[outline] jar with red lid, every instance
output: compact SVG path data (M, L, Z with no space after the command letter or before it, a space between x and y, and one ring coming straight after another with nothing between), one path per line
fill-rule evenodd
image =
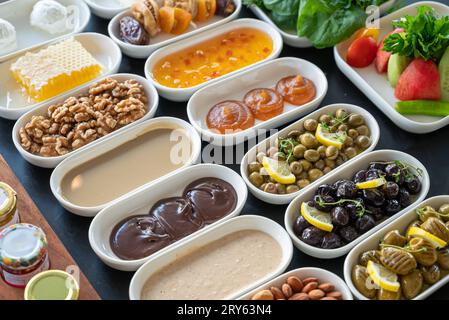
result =
M24 288L29 280L35 275L41 272L49 269L50 263L48 253L48 246L45 234L39 227L25 223L14 224L4 229L0 233L0 256L1 276L6 283L14 287Z
M0 182L0 231L5 228L13 224L19 223L20 221L19 213L17 207L17 197L16 193L13 188L4 182Z

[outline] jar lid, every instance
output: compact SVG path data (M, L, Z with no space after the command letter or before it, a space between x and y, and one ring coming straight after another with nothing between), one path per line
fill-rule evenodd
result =
M61 270L48 270L35 275L27 284L24 294L24 300L77 300L79 295L79 285L75 278L70 274Z
M15 209L17 200L16 193L12 187L11 187L7 184L3 182L0 182L0 219L1 221L2 217L8 214L13 210Z
M18 269L25 269L38 263L47 253L47 240L45 234L39 227L25 223L19 223L7 227L0 232L0 265L11 268Z

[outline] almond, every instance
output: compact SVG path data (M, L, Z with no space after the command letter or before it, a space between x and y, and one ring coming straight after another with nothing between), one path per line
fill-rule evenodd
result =
M286 283L285 282L282 286L282 292L287 299L291 297L293 295L293 291L290 285Z
M306 284L302 290L303 293L308 293L313 290L317 288L318 286L318 282L311 282L307 284Z
M327 293L327 292L331 292L335 290L335 286L333 284L329 283L324 283L320 285L319 284L318 288Z
M313 289L315 290L311 290L308 294L312 301L313 300L319 300L325 296L325 292L319 289Z
M324 297L319 300L334 300L334 301L338 299L331 297Z
M285 297L282 291L278 287L274 287L274 286L270 288L270 290L273 295L275 299L276 300L284 300L285 298Z
M270 290L263 290L258 292L252 296L251 300L274 300L274 297Z
M296 293L290 297L289 300L310 300L310 298L308 294L304 293Z
M304 286L308 284L309 283L314 282L318 282L318 279L314 277L310 277L303 279L302 282Z
M290 285L294 292L301 292L304 286L302 282L298 277L294 276L290 276L287 280L287 283Z
M338 291L333 291L326 294L327 297L332 297L338 300L341 300L342 298L342 293Z

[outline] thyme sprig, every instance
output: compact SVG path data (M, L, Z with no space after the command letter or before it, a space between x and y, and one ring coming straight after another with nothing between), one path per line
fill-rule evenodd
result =
M357 217L361 217L366 213L371 213L371 211L365 208L365 207L362 202L363 201L351 199L341 199L335 202L328 202L324 201L322 197L318 196L315 201L318 205L322 207L332 205L338 206L339 205L343 205L349 203L355 204L356 208L356 213Z

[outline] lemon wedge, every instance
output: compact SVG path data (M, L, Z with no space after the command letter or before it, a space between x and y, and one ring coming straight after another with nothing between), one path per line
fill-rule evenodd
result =
M397 292L400 288L400 284L398 281L398 276L393 272L389 270L383 266L374 262L370 260L367 265L367 271L373 282L377 285L383 289L388 291Z
M322 212L315 208L311 207L305 202L303 202L301 206L301 215L311 224L317 228L325 231L330 232L333 230L333 226L331 222L331 217L329 213Z
M318 124L315 135L317 140L322 144L326 146L334 146L338 149L340 150L343 146L344 143L346 139L346 133L344 132L339 132L335 133L329 132L323 128L322 124Z
M359 189L371 189L379 187L385 184L386 182L385 178L378 178L376 179L375 179L363 182L357 183L356 186Z
M407 235L407 237L413 237L411 236L419 237L423 238L429 241L437 248L441 248L446 246L448 244L445 241L422 229L418 227L412 227L408 230Z
M283 184L291 184L295 182L297 177L293 174L290 170L288 163L284 161L279 161L268 157L264 157L262 162L263 166L271 177L277 182Z

